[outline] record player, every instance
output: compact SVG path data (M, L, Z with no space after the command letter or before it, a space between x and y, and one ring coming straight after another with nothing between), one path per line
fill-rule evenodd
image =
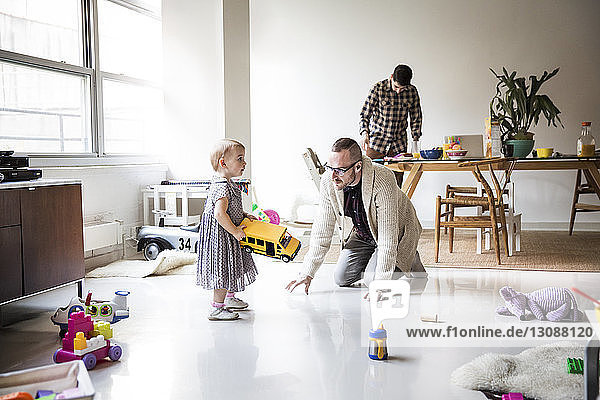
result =
M39 169L29 169L29 157L21 157L13 156L14 151L0 151L0 182L10 182L34 180L42 177L42 171Z

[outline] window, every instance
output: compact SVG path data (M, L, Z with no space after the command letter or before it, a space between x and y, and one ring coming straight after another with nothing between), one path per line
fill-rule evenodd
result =
M0 49L79 66L83 66L82 49L83 51L81 17L81 0L0 0Z
M159 143L156 136L161 132L163 108L160 0L0 0L0 149L8 149L33 155L83 155L96 156L156 153ZM91 32L99 32L96 40Z
M260 246L264 246L264 241L260 239L256 239L257 244L256 242L256 244Z
M248 237L247 239L248 243L253 244L255 244L255 239L251 237Z
M90 110L89 106L90 92L90 77L86 75L70 74L24 66L0 61L0 105L0 143L10 149L22 152L43 153L87 153L92 151Z
M136 154L134 153L150 154L155 152L162 121L162 107L163 97L160 89L130 83L117 80L103 79L104 130L105 152L109 154L125 153Z

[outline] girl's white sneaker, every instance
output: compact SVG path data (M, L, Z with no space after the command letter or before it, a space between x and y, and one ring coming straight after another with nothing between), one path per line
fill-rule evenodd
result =
M208 316L208 320L223 320L221 321L230 320L235 320L239 318L239 314L235 312L232 312L224 306L218 307L211 306L210 308L211 310Z
M244 301L238 298L234 297L226 297L224 301L225 305L225 307L231 310L240 310L248 308L249 304Z

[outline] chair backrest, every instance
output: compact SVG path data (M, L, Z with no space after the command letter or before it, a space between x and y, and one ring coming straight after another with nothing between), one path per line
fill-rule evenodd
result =
M487 196L492 200L497 199L500 205L503 203L503 194L506 187L510 181L510 177L515 165L516 160L512 158L493 158L488 160L467 162L461 163L457 166L471 168L473 174L478 182L480 182ZM495 194L483 175L480 167L483 167L487 166L490 173L491 180L495 190ZM504 169L504 174L501 179L502 183L498 180L494 170L494 165L498 166L498 169Z
M315 152L311 148L307 148L303 155L306 164L312 179L319 190L320 184L321 175L325 172L325 168L324 168Z

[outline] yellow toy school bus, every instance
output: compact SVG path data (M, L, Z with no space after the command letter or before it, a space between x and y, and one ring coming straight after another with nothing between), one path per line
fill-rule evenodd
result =
M301 243L287 232L287 228L257 220L250 220L245 217L241 224L247 226L243 229L246 237L239 242L243 250L249 253L253 252L271 257L280 259L285 262L293 260L301 247Z

